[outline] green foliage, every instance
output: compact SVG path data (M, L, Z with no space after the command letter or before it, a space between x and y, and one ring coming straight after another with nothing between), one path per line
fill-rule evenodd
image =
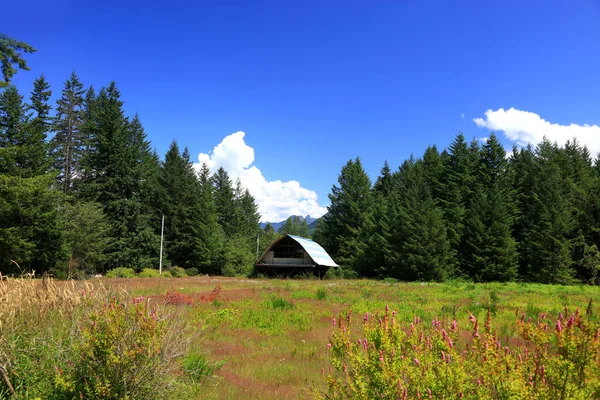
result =
M220 361L212 364L209 359L203 354L194 352L189 354L182 362L182 369L184 374L189 378L197 382L205 378L212 377L216 371L222 367L225 363L225 361Z
M164 278L171 278L173 277L170 271L166 270L168 271L163 271L161 276Z
M108 278L133 278L137 275L136 274L134 270L135 269L123 267L119 267L114 269L107 271L106 276Z
M544 315L527 320L525 314L515 322L520 340L517 344L506 342L493 330L491 314L481 324L472 313L467 325L435 319L428 324L417 316L408 327L396 320L396 312L387 311L383 314L372 316L365 315L359 340L351 331L350 315L333 322L334 328L329 344L331 364L334 370L324 376L328 387L328 393L316 393L315 398L332 399L351 398L355 399L440 398L453 399L508 398L592 398L600 387L600 374L598 327L577 312L561 314L555 323ZM467 348L460 340L466 337L472 338Z
M316 298L319 300L323 300L327 299L328 295L328 290L324 288L318 288L316 292Z
M185 269L182 268L177 266L173 266L168 269L169 272L171 273L172 277L178 278L182 278L188 276Z
M17 40L4 34L0 34L0 69L2 73L3 80L0 80L0 88L8 86L12 78L17 71L17 68L23 70L29 70L25 59L23 59L20 52L23 52L28 54L36 52L36 49L26 43Z
M85 274L92 274L102 270L105 260L104 250L109 241L109 226L99 203L80 201L70 198L64 201L61 216L63 220L64 231L63 231L65 247L70 259L58 266L54 270L65 272L67 276L72 276L79 271Z
M364 170L360 158L350 161L343 167L338 179L339 186L334 185L329 196L331 204L328 208L329 213L323 217L322 222L313 234L314 240L323 246L338 264L357 274L372 275L373 271L364 264L364 252L366 248L364 227L369 223L372 203L371 184L370 179Z
M283 225L279 228L278 233L283 235L288 234L295 235L306 238L311 238L308 225L304 217L294 216L290 216Z
M74 71L71 75L65 82L61 97L57 102L57 112L55 124L55 134L50 143L54 161L54 167L58 172L57 178L62 191L67 194L74 189L82 171L81 160L85 152L86 142L82 128L84 121L84 96L85 90Z
M86 153L82 161L84 177L81 182L81 193L84 198L101 204L110 227L110 240L105 249L106 267L116 267L127 265L139 269L157 264L159 239L154 232L155 228L160 226L160 221L153 220L145 201L148 194L148 187L151 183L153 166L156 161L151 152L142 126L137 116L132 119L125 117L119 91L113 81L107 88L103 88L90 109L85 121L85 132L89 137L89 145L95 151Z
M6 255L0 259L0 270L3 274L14 273L20 274L15 264L9 260L15 260L24 271L36 270L40 274L66 260L61 222L56 205L59 203L60 193L50 188L53 177L46 175L28 178L0 174L0 254Z
M144 268L139 272L137 276L143 278L157 278L161 275L159 275L159 271L156 269L148 268Z
M68 393L86 398L107 399L158 399L163 398L168 388L168 377L162 374L165 357L164 337L166 332L165 322L158 319L155 310L151 310L143 303L133 304L123 301L112 300L96 311L90 313L81 330L81 341L75 344L75 357L70 368L66 368L57 378L57 385Z
M185 272L187 276L195 276L199 275L199 271L196 267L185 268Z
M271 308L275 309L286 310L290 310L294 308L294 304L292 303L288 300L282 297L275 295L269 299L269 303L271 307Z
M225 259L224 265L221 272L224 276L250 276L254 270L254 266L255 256L249 248L246 238L240 237L234 237L227 242L224 255Z

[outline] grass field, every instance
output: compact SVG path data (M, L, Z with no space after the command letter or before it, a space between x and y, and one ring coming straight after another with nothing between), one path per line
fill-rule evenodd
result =
M332 330L332 319L349 312L356 317L351 320L358 333L363 314L382 312L387 305L397 312L397 322L408 325L415 315L427 322L437 318L443 321L458 320L459 324L468 325L469 311L479 318L485 318L488 308L494 318L494 326L503 342L518 341L514 322L517 315L537 316L543 312L555 317L566 308L586 310L591 298L594 314L600 313L600 288L588 286L552 286L511 283L480 284L453 282L444 284L424 283L401 283L363 280L254 280L238 278L190 278L159 278L105 279L93 281L95 286L102 285L111 292L125 292L133 298L141 296L147 301L165 303L163 311L184 320L186 336L191 341L183 359L185 365L173 373L174 379L183 379L185 366L193 364L199 379L187 387L191 397L211 399L274 399L311 398L311 390L325 390L322 370L329 368L329 355L327 347ZM74 292L82 290L84 283L68 283L56 282L57 287L70 285Z

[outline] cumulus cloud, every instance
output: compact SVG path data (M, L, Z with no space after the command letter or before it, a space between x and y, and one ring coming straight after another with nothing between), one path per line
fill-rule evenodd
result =
M238 177L243 185L255 198L263 221L277 222L283 220L292 215L319 217L327 212L326 208L319 205L316 192L302 187L297 180L283 181L279 180L273 181L267 181L260 170L253 164L255 159L254 150L244 142L245 132L238 131L226 137L207 154L199 153L197 169L205 162L211 171L215 172L218 168L222 167L227 171L234 182Z
M562 125L546 121L537 114L531 112L518 110L513 108L506 110L501 108L495 111L491 110L485 111L485 118L475 118L473 120L477 126L495 131L502 131L506 137L520 146L524 146L528 144L534 145L542 141L544 137L553 142L557 142L560 145L564 145L566 141L575 138L582 144L586 144L592 155L596 155L600 150L600 127L597 125L580 125L576 124Z

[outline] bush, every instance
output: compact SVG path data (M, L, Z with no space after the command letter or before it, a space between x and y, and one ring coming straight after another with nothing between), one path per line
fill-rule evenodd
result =
M319 288L316 293L316 298L319 300L324 300L327 298L328 294L328 293L327 289L323 288Z
M189 268L186 268L185 270L185 274L186 272L187 276L195 276L199 275L199 270L197 268L193 267Z
M282 297L278 296L274 296L270 298L270 304L273 309L289 310L294 308L294 304Z
M360 339L350 332L350 315L333 322L334 329L329 347L333 371L324 375L329 393L316 393L316 398L338 399L345 398L362 399L383 398L387 399L408 398L480 399L484 398L513 399L596 398L600 391L599 326L589 317L582 316L578 311L571 313L567 310L555 320L547 320L545 314L529 319L524 313L515 322L521 340L504 343L492 329L492 319L490 311L481 325L472 313L464 330L454 321L444 323L436 318L430 323L425 323L417 316L406 329L396 322L396 312L391 313L386 309L385 313L375 316L365 315Z
M212 364L203 354L193 352L189 354L182 364L182 369L184 374L193 381L196 382L204 378L213 376L215 371L221 368L225 362L221 361Z
M168 271L171 273L172 277L178 278L182 278L187 276L186 272L183 268L176 266L170 267Z
M111 270L106 273L106 277L109 278L133 278L136 276L135 272L132 268L128 268L120 267Z
M173 277L170 271L166 270L168 271L163 271L161 276L164 278L171 278Z
M130 302L114 299L90 313L83 323L78 339L75 343L74 354L70 367L65 366L63 372L58 374L57 385L65 394L83 398L120 399L163 399L170 386L168 373L174 369L173 353L169 347L170 341L167 335L169 327L166 322L158 319L156 309L151 309L139 298Z
M160 276L158 270L150 268L144 268L143 270L139 272L138 276L142 278L156 278Z

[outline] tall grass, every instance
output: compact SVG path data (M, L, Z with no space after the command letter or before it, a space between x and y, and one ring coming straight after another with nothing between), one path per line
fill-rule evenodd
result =
M125 291L109 291L101 284L94 285L89 282L56 282L45 277L42 281L19 279L0 282L0 379L0 397L72 399L77 398L164 398L174 391L172 374L179 368L179 358L187 353L187 348L193 336L185 330L185 317L180 315L183 309L168 309L140 297L132 298Z

